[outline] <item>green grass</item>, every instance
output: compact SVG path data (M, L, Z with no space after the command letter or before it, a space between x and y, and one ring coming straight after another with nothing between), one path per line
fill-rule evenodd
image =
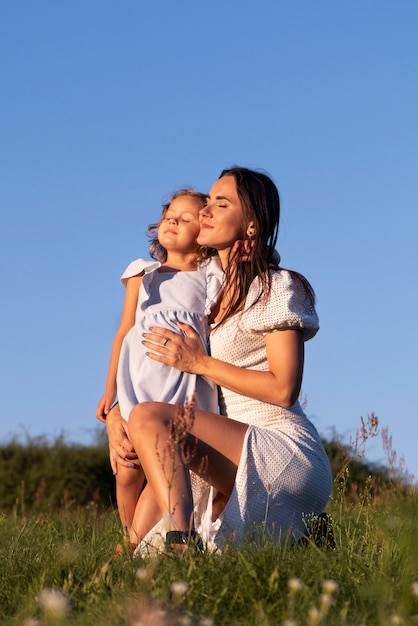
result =
M357 501L350 503L346 497L344 481L339 483L329 509L333 518L337 546L335 550L318 549L315 545L301 546L282 545L268 541L236 550L231 548L224 554L193 554L160 556L146 560L114 555L114 547L120 539L120 529L116 511L99 511L99 507L93 504L80 510L65 509L51 513L35 513L25 518L15 513L0 516L0 624L29 626L54 624L155 626L171 624L210 625L309 625L323 624L350 625L418 624L418 562L418 542L416 526L418 498L414 489L399 490L389 489L373 502L370 484L367 480ZM55 598L58 602L55 612L48 608ZM52 596L51 589L63 595Z
M13 440L0 449L0 624L11 626L54 626L59 625L90 626L236 626L323 626L386 626L418 624L418 494L401 465L397 467L387 431L382 432L389 460L389 468L372 468L362 462L362 450L365 442L377 434L377 418L373 414L361 422L361 428L348 447L328 442L327 449L335 477L334 494L327 509L334 521L335 549L321 549L312 543L293 546L265 540L236 549L232 546L222 554L164 554L145 560L127 555L115 556L115 545L122 540L117 512L108 505L114 501L114 479L109 469L106 444L101 441L89 448L67 444L61 437L51 445L42 437L22 444Z

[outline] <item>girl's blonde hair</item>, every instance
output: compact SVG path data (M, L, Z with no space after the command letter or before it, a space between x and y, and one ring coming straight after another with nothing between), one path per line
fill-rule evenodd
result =
M162 209L162 213L159 221L148 226L148 231L151 241L150 240L149 252L152 258L162 263L167 260L167 251L161 244L158 239L158 229L162 221L172 202L177 198L183 196L191 197L201 203L202 209L206 204L208 196L190 188L182 188L175 192L167 203L163 204ZM196 250L198 254L198 261L202 261L217 254L217 250L196 244Z

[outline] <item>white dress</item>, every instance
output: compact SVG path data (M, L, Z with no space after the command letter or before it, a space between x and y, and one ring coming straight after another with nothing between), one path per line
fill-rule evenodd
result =
M332 478L329 461L317 431L302 410L299 402L289 409L243 396L223 388L220 393L220 409L225 416L249 424L232 493L222 514L215 522L211 521L214 490L191 472L194 503L195 525L209 549L222 548L231 537L238 543L250 538L297 538L305 529L304 519L323 511L331 494ZM318 317L299 280L286 270L272 271L272 289L270 295L249 308L258 296L258 279L250 287L244 311L233 316L217 330L211 331L210 344L212 356L241 367L259 370L268 370L265 337L268 333L288 329L297 329L303 332L305 341L311 339L318 330ZM165 529L161 522L145 538L137 552L144 554L147 544L161 545Z
M161 265L158 261L135 260L130 264L121 277L122 283L126 285L128 278L144 273L138 296L135 324L125 336L120 353L117 376L117 394L122 416L128 420L131 409L137 404L144 401L159 401L174 404L184 404L186 400L190 400L196 391L197 408L214 412L218 412L218 393L216 385L204 378L182 372L147 357L142 335L153 326L159 326L180 333L177 322L189 324L199 333L204 349L208 351L208 331L207 316L220 287L223 275L218 259L208 259L199 265L197 271L191 272L185 271L159 272Z
M221 413L229 417L249 424L238 469L234 488L218 524L202 527L206 539L219 547L232 535L238 541L261 530L274 538L299 536L305 529L304 518L321 513L328 502L332 488L332 477L329 461L316 429L303 412L299 403L288 409L266 402L261 402L222 388L220 400ZM269 297L259 301L250 309L249 305L256 300L259 283L255 280L249 291L244 312L231 318L217 330L213 331L210 338L211 353L213 357L248 369L268 370L264 337L269 333L286 329L297 329L302 331L306 342L315 335L319 327L317 314L299 280L286 270L272 272L272 289Z

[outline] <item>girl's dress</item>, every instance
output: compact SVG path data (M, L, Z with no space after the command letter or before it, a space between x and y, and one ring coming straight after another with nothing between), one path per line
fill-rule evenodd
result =
M183 404L195 394L198 408L214 412L218 412L218 394L216 385L206 379L192 374L185 373L146 357L142 334L149 331L152 326L160 326L179 333L178 322L190 325L199 333L204 349L208 351L208 331L207 316L211 306L216 297L222 281L222 272L218 258L207 260L199 265L197 271L159 271L161 264L156 261L137 259L130 264L121 277L122 284L126 285L127 279L144 272L138 296L135 324L125 336L120 353L117 376L117 394L122 416L127 420L132 409L136 404L145 401L160 401L175 404Z
M314 426L305 415L299 403L287 409L277 405L252 399L222 388L220 392L220 410L225 416L249 424L244 443L233 490L224 511L215 522L211 521L214 490L191 472L195 512L195 526L210 549L222 548L231 537L238 543L250 538L296 538L305 532L305 524L311 515L317 515L323 511L331 494L332 480L330 465L320 438ZM210 338L211 356L241 367L257 370L268 370L265 340L266 334L287 329L302 330L305 340L311 339L319 328L317 315L299 279L286 270L272 271L272 289L270 295L259 300L253 307L248 308L260 292L257 278L250 287L244 311L233 316L218 329L213 328ZM144 553L148 545L160 546L164 535L163 523L160 522L144 539L137 552Z

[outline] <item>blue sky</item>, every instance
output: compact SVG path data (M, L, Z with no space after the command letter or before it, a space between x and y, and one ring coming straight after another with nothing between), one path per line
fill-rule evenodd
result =
M0 441L7 441L11 436L64 435L70 440L90 442L96 430L95 407L103 391L111 343L119 320L124 293L118 277L132 259L147 255L146 226L158 218L162 202L179 186L190 185L206 192L224 167L236 164L268 170L278 185L283 203L279 246L283 265L305 273L316 290L322 331L306 347L305 390L308 414L326 439L337 433L346 443L360 426L360 418L376 412L382 427L388 427L399 460L403 454L408 471L418 477L416 393L418 329L417 251L418 213L418 5L417 1L311 0L210 0L112 0L16 0L0 5L0 175L2 320L0 334L1 364ZM367 443L368 460L386 463L379 437Z

